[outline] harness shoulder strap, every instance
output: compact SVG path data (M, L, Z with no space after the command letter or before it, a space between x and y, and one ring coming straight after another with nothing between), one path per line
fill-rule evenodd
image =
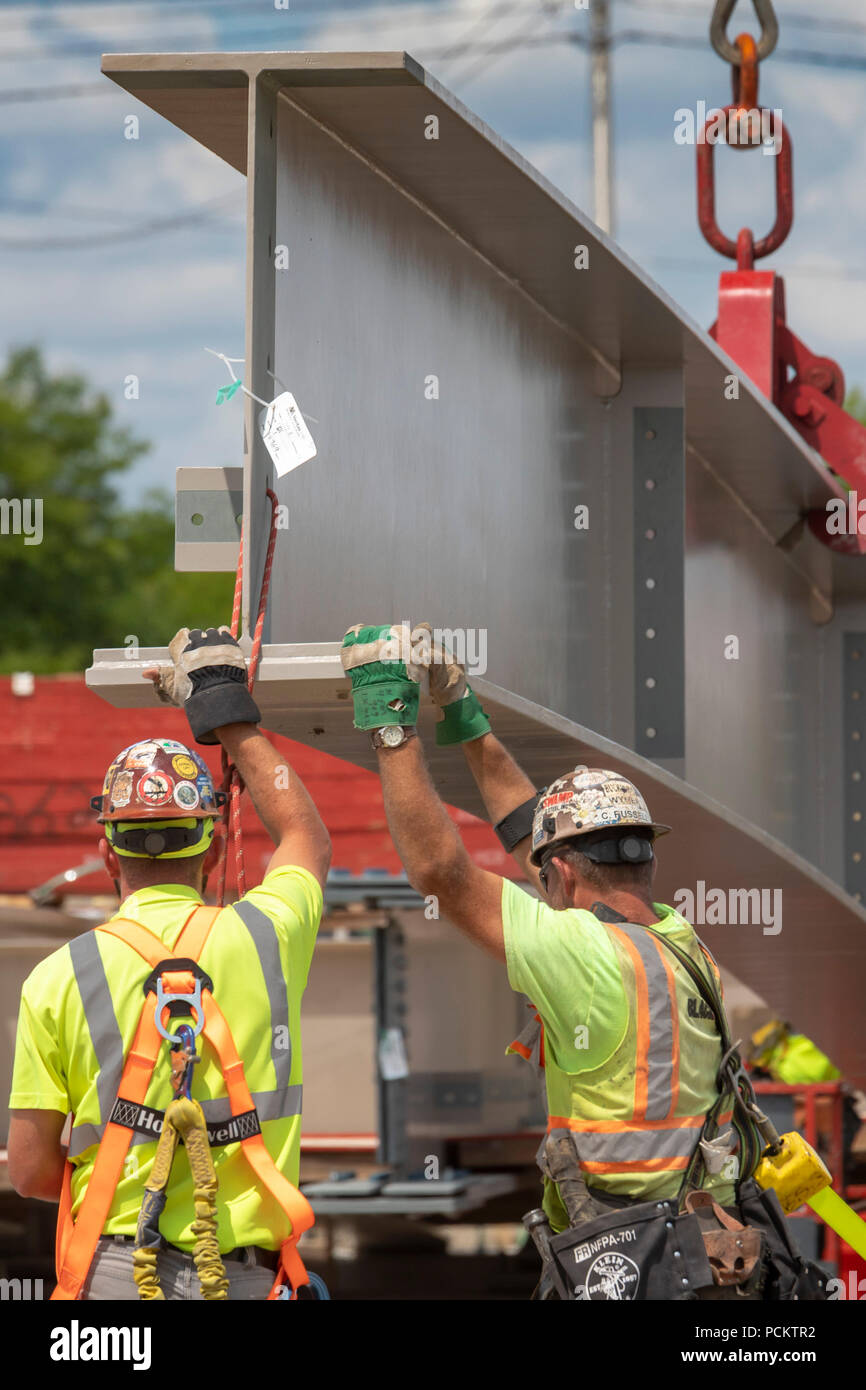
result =
M55 1300L77 1300L86 1281L97 1243L105 1226L132 1136L132 1129L113 1121L107 1121L77 1220L73 1222L71 1216L71 1201L65 1212L65 1230L59 1235L58 1248L62 1253L60 1266L57 1270L57 1286L51 1296ZM140 1104L144 1101L162 1041L155 1024L152 1011L145 1003L133 1043L125 1063L119 1090L130 1100ZM72 1165L67 1163L70 1181Z
M664 947L674 955L690 977L701 996L711 1009L722 1041L723 1058L731 1058L738 1073L742 1074L742 1065L731 1038L727 1017L715 977L717 967L713 958L699 939L699 944L712 969L712 983L687 953L683 951L665 936L651 927L645 927ZM717 1077L718 1096L706 1117L701 1138L709 1138L728 1094L732 1094L734 1101L734 1126L739 1133L743 1148L745 1176L749 1176L761 1151L763 1144L739 1084L728 1078L730 1090ZM703 1166L702 1150L699 1142L684 1176L681 1194L696 1180L698 1163ZM742 1119L737 1120L738 1111Z
M295 1294L299 1286L309 1284L309 1278L297 1248L298 1238L315 1223L314 1213L307 1199L278 1169L260 1131L241 1140L242 1150L260 1183L276 1201L291 1223L291 1234L280 1248L281 1268L269 1297L275 1298L284 1272ZM216 1052L228 1094L232 1115L239 1115L254 1109L243 1066L226 1020L211 994L207 992L203 997L205 1018L204 1035Z
M172 956L182 956L197 961L221 908L200 905L195 907L186 920L172 950L168 949L157 935L142 925L130 919L116 918L96 929L111 935L127 944L153 966Z
M98 1240L105 1226L133 1133L132 1129L113 1121L107 1122L77 1219L72 1219L71 1180L73 1166L67 1159L58 1218L56 1249L57 1286L51 1296L52 1300L69 1301L78 1299L90 1269ZM162 1042L151 1011L145 1000L134 1040L125 1061L118 1094L140 1104L144 1102ZM123 941L154 967L166 958L166 948L156 935L140 924L127 919L115 919L98 928ZM196 906L184 924L173 954L183 945L192 960L197 958L220 910Z

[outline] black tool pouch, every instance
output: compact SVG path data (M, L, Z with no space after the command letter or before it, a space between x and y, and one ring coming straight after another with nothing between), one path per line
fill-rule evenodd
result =
M819 1266L804 1259L798 1252L791 1238L784 1214L775 1193L770 1189L762 1189L752 1178L740 1184L738 1192L738 1206L743 1222L761 1231L766 1243L769 1257L763 1298L768 1301L823 1301L827 1299L827 1278Z
M611 1212L551 1238L549 1245L554 1277L560 1298L571 1301L675 1301L696 1298L698 1289L714 1284L698 1218L691 1214L678 1212L676 1201L642 1203Z

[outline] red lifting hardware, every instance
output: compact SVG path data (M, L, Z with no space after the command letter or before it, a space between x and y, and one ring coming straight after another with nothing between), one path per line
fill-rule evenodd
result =
M752 0L763 28L758 45L750 35L740 34L733 47L724 36L736 0L717 0L710 33L715 49L732 64L734 101L707 121L697 145L698 217L703 236L714 249L737 262L737 270L721 273L718 319L709 332L743 371L778 408L841 481L852 489L853 506L844 529L825 511L808 512L808 529L832 550L851 555L866 555L866 518L860 534L857 495L866 500L866 428L843 410L844 376L832 359L817 357L787 328L783 279L773 271L755 271L754 262L780 248L793 223L792 142L776 113L758 107L758 63L775 47L778 29L770 0ZM715 217L714 144L721 139L735 149L766 148L771 137L776 161L776 220L772 230L755 244L750 228L742 228L735 243L722 232Z

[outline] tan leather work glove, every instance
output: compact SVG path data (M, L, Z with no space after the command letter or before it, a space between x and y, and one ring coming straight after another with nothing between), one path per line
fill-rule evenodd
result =
M169 644L170 666L148 668L142 674L152 680L158 697L165 703L183 707L197 742L208 745L217 744L216 729L230 723L260 723L261 715L247 687L247 666L242 650L227 626L205 630L181 628Z
M444 716L436 726L436 740L438 747L471 741L490 732L490 722L467 680L465 670L447 647L433 640L433 630L428 622L421 622L413 630L413 642L417 653L424 642L429 650L428 670L430 695Z

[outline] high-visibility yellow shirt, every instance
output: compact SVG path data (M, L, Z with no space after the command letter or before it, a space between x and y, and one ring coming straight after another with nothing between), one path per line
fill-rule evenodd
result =
M278 1168L294 1185L298 1183L302 1070L300 1008L323 906L321 886L306 869L282 866L216 919L200 958L201 968L213 979L213 996L228 1021L261 1122L263 1139ZM89 932L53 952L32 971L22 987L10 1109L45 1109L74 1114L71 1146L73 1215L79 1208L91 1174L101 1132L116 1097L122 1064L134 1037L144 1001L142 986L152 969L137 953L111 935ZM272 1197L257 1186L239 1141L212 1148L219 1185L217 1204L221 1252L249 1244L275 1250L290 1233L290 1223ZM116 915L140 923L165 942L167 957L200 896L191 887L171 884L143 888L126 899ZM104 1230L106 1234L135 1235L144 1186L152 1167L157 1142L135 1132ZM185 1149L178 1147L160 1227L165 1239L184 1250L193 1249L193 1188ZM203 1104L208 1125L217 1127L230 1113L216 1055L203 1037L198 1038L191 1094ZM169 1044L165 1043L145 1098L146 1106L163 1111L171 1099ZM83 1001L79 982L85 979L87 999Z
M633 964L620 939L627 927L608 926L586 910L556 911L507 879L503 883L502 913L508 976L512 988L528 996L543 1022L546 1054L545 1079L550 1128L571 1128L587 1184L611 1195L646 1200L667 1199L677 1195L688 1157L697 1145L703 1118L717 1098L716 1076L723 1049L713 1016L682 966L669 953L659 954L647 933L629 925L632 935L643 936L654 973L654 996L642 1007ZM685 952L709 980L709 969L692 926L669 906L653 904L659 919L652 929ZM635 1121L638 1077L638 1030L641 1007L649 1044L644 1065L644 1121ZM705 1177L703 1184L723 1206L734 1201L733 1169L721 1175ZM568 1223L555 1185L546 1179L544 1205L555 1231ZM616 1140L623 1152L619 1161L601 1149ZM641 1132L617 1137L611 1127ZM730 1106L720 1116L729 1125Z
M769 1057L761 1060L761 1067L769 1072L773 1079L790 1085L828 1082L840 1079L841 1073L828 1057L805 1035L792 1034L779 1043Z

